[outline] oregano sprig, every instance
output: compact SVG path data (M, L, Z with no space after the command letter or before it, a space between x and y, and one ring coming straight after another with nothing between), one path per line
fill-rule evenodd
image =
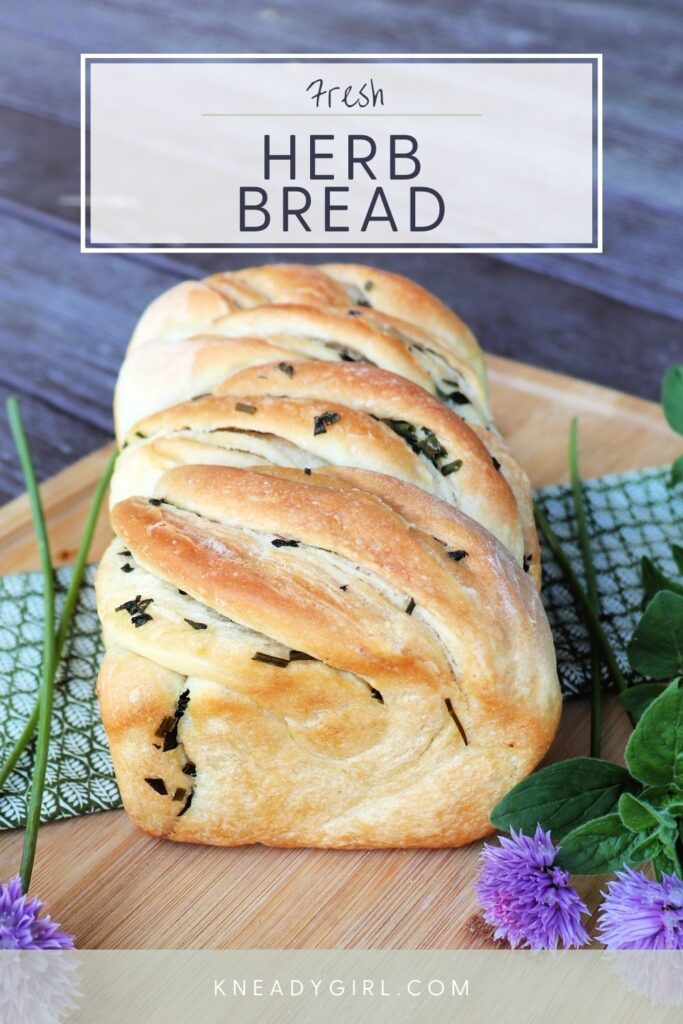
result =
M619 688L619 699L636 724L625 750L626 769L598 758L575 758L547 766L513 788L492 811L491 820L496 827L532 834L539 825L562 842L557 864L573 874L600 874L650 862L657 877L683 874L683 581L670 580L650 558L641 559L641 576L644 592L644 610L626 650L631 668L650 681L627 688L621 673L613 674L615 656L602 629L596 609L540 508L536 510L539 524L585 617L592 640L598 645ZM683 366L671 368L664 380L662 395L665 416L672 428L683 435ZM580 535L583 529L577 492L578 464L571 465L575 452L575 426L570 439L570 463ZM679 572L683 575L683 548L675 544L671 554ZM677 484L675 468L670 483Z
M625 753L627 769L597 758L575 758L549 765L514 787L493 810L490 821L498 828L532 832L538 824L562 841L558 863L573 874L603 874L626 865L634 867L650 860L658 877L665 873L681 873L683 846L678 824L683 812L683 680L676 678L643 713L627 745Z
M532 833L538 824L562 842L558 863L573 874L600 874L650 861L658 878L667 873L681 876L683 865L683 596L666 589L658 590L648 603L626 651L632 668L654 679L676 674L670 683L647 682L624 690L619 697L637 723L625 749L626 769L598 758L576 758L550 765L518 784L494 809L490 818L495 827Z

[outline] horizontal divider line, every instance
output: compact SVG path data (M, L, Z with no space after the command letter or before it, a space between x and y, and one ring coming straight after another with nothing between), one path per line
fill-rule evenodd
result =
M337 117L360 117L364 118L373 117L399 117L403 118L426 117L450 117L479 118L485 116L481 113L421 113L417 112L399 113L375 113L355 112L351 111L347 113L321 112L291 113L284 112L234 113L202 113L201 117L270 117L274 118L283 117L316 117L320 118Z

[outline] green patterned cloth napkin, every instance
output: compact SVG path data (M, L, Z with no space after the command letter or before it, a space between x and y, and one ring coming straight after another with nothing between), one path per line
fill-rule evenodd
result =
M658 562L665 573L676 576L670 545L682 542L683 489L668 488L669 468L658 468L586 481L585 488L588 520L593 543L604 624L628 679L629 675L624 648L640 612L641 594L639 563L645 553ZM54 705L52 737L42 813L43 821L64 818L121 806L105 735L99 719L95 680L103 652L93 589L94 567L90 567L80 594L70 638L65 648ZM0 762L23 729L35 701L39 683L42 640L42 579L38 572L0 577ZM551 553L544 548L544 601L555 639L563 695L571 696L586 690L589 678L589 638ZM581 560L575 534L570 488L564 485L541 489L536 496L581 575ZM23 825L33 753L31 748L25 752L0 797L0 830ZM71 570L67 567L57 571L58 615L67 588Z
M69 639L66 644L55 691L51 742L42 809L42 821L64 818L121 806L105 732L100 721L95 685L99 665L104 651L96 608L94 586L95 566L89 566L80 592ZM0 759L2 763L22 731L36 700L40 677L42 651L43 585L40 571L14 574L0 578ZM0 828L23 826L33 758L30 746L8 779L0 799ZM56 571L56 614L60 614L71 574L71 566Z

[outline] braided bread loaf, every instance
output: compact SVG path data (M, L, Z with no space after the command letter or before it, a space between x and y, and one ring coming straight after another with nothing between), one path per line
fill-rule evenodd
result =
M125 805L140 826L156 835L204 842L339 846L456 845L486 833L492 803L539 761L558 726L559 694L549 631L538 597L540 562L528 480L491 423L481 351L469 329L435 297L402 277L362 266L332 264L319 268L272 265L180 284L151 303L134 331L114 397L117 434L122 450L112 484L112 520L118 536L102 560L96 585L107 650L100 678L102 711Z
M183 465L162 476L157 499L129 498L113 507L113 522L118 538L104 555L96 581L107 652L99 681L103 717L126 807L138 825L154 835L206 843L360 847L461 845L489 831L488 813L495 802L540 760L556 730L560 702L550 633L533 583L495 539L465 515L411 485L383 475L355 469L245 469Z

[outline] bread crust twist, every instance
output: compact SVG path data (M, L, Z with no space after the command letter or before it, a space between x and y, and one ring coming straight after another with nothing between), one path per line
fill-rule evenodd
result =
M421 286L400 275L362 265L331 263L315 267L298 264L274 264L232 272L214 274L201 281L184 282L163 293L148 306L137 325L130 342L131 349L151 339L189 337L226 315L240 310L271 305L295 305L342 310L355 309L362 315L366 309L375 318L378 312L416 326L475 366L482 378L485 374L480 347L470 329L452 310Z
M161 473L174 465L194 462L241 466L269 464L295 466L346 465L386 472L421 487L456 506L494 533L540 586L540 564L536 532L530 513L530 496L526 478L501 441L493 448L489 431L478 435L446 406L410 380L365 364L314 362L279 362L239 370L216 387L215 394L177 405L138 422L127 438L111 491L112 504L134 494L151 495Z

